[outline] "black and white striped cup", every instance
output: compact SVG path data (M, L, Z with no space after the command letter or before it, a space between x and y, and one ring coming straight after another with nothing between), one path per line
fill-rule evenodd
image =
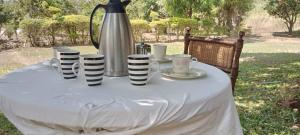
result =
M132 85L139 86L143 86L147 84L151 77L152 77L153 73L151 73L151 69L152 65L150 62L150 55L136 54L132 55L129 55L128 58L128 69L130 81ZM159 64L157 63L152 63L155 64Z
M79 62L79 58L80 52L75 50L67 49L60 49L62 50L57 50L57 54L56 57L58 58L53 58L50 63L51 63L52 66L54 62L55 63L56 63L58 67L59 72L63 75L64 79L73 79L77 77L73 72L72 69L73 64ZM75 70L78 70L78 67L75 67Z
M104 55L94 54L96 55L90 54L92 55L81 55L80 58L80 62L74 63L73 66L73 73L80 78L81 78L87 82L88 86L97 86L102 84L104 72L104 63L105 65L104 59ZM79 72L76 71L76 67L78 67L79 65Z
M59 46L51 48L53 49L53 58L58 58L58 52L69 50L71 50L71 49L65 46Z

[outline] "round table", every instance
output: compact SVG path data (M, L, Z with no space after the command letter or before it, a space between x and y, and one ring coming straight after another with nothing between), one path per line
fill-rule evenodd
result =
M117 77L111 78L105 77L102 86L90 87L84 84L80 79L66 80L55 70L49 67L48 61L30 66L15 71L0 78L0 109L11 122L25 135L74 135L78 134L93 135L132 135L136 134L141 135L215 135L223 134L230 135L238 135L243 134L241 128L240 123L233 99L230 80L227 74L216 68L202 63L197 63L193 66L203 70L208 74L205 77L192 80L175 80L162 77L158 72L146 86L134 86L130 84L128 77ZM163 64L161 68L171 67L171 64Z

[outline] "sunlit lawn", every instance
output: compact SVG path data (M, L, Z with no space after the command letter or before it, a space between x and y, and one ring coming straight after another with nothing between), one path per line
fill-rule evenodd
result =
M265 43L249 43L245 45L241 59L240 72L236 88L236 93L235 98L237 106L244 132L247 135L300 135L300 130L292 130L291 128L296 121L299 120L299 114L290 109L277 106L277 101L295 96L300 97L300 44L289 43L285 44L273 43ZM3 75L15 69L51 58L52 52L51 48L25 48L21 49L16 49L3 52L0 52L0 75ZM14 135L19 134L15 128L0 113L0 134ZM182 53L183 49L183 42L178 42L176 43L169 43L168 54ZM96 53L96 49L91 46L86 46L82 47L73 47L84 53Z

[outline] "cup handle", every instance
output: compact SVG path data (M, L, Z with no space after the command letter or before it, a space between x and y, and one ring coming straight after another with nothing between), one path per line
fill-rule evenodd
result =
M195 57L194 56L191 60L193 61L191 62L198 62L198 59Z
M199 62L197 58L195 57L194 56L191 60L191 65L190 69L194 67L196 63L198 63Z
M148 71L148 76L147 83L152 79L150 78L154 78L153 77L156 73L160 71L160 67L159 62L154 62L150 64L150 67ZM153 71L152 68L153 65L156 65L157 67L157 71L151 72Z
M78 77L78 71L77 73L75 69L76 65L79 65L79 63L77 62L73 64L72 67L72 71L76 77L77 75ZM79 66L79 68L80 68L80 67Z
M49 62L50 67L57 70L59 73L62 73L62 71L59 59L55 58L52 58ZM54 64L57 64L57 68L55 68Z

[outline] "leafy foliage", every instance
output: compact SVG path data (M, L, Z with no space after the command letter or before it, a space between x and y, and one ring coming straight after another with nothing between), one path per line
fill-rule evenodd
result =
M12 39L12 37L15 31L14 28L14 26L10 24L11 25L6 25L5 28L4 34L10 39Z
M243 17L245 16L247 12L251 10L253 6L253 0L166 0L166 8L169 12L170 15L177 17L184 17L195 18L199 20L204 20L206 21L201 24L208 24L212 26L213 26L212 23L215 26L220 27L227 27L228 32L238 31L240 30L236 28L239 28L242 24ZM209 31L213 31L213 29L212 28L208 29L209 25L205 29L206 33L212 33Z
M151 11L150 16L151 20L154 21L158 21L159 19L159 13L157 12Z
M143 20L131 20L131 22L133 33L135 37L135 39L139 39L137 40L142 41L143 39L143 33L149 30L150 28L150 27L147 21Z
M29 40L32 46L37 46L41 45L39 44L41 32L42 25L43 23L42 19L25 18L25 19L20 22L20 26L23 30L23 32Z
M43 21L42 25L42 29L44 34L46 37L51 37L47 39L49 40L51 45L55 45L56 41L56 37L60 31L59 30L61 27L61 22L60 22L57 20L55 20L50 18L46 18L41 21Z
M86 38L86 37L85 33L87 32L89 25L89 18L88 16L80 15L66 15L68 16L64 16L64 20L63 24L65 28L65 30L68 35L70 39L73 44L77 44L77 41L80 36L79 32L80 34L81 32L81 38L83 43L83 45Z
M245 17L247 12L251 10L253 7L253 0L218 0L218 1L215 6L215 15L218 21L217 22L218 26L224 27L227 29L227 33L238 33L240 29L239 29L242 24L243 18L244 17Z
M296 23L298 15L300 15L300 1L298 0L269 0L267 5L265 8L268 12L271 15L282 19L286 25L289 31L290 36L291 35L293 31L294 25Z
M185 27L192 27L195 34L208 35L217 33L218 34L227 34L233 31L239 31L242 25L241 21L246 12L251 9L252 0L146 0L132 0L132 3L126 7L130 19L137 20L143 19L151 23L153 30L156 34L156 40L159 41L159 35L163 33L176 33L178 39L183 34ZM0 0L3 3L7 6L0 6L0 10L5 9L6 12L0 12L0 17L4 18L0 20L0 25L5 23L6 24L14 27L14 32L17 38L17 30L19 27L19 23L25 18L42 19L44 22L41 29L36 31L42 31L41 38L35 40L44 40L45 44L55 45L58 38L63 40L58 42L77 44L79 40L83 42L88 39L88 23L90 14L95 6L100 3L104 4L108 2L108 0L91 0L87 1L77 0L14 0L8 1ZM99 26L104 14L104 10L96 13L94 20L95 28ZM138 30L141 24L133 24L135 35L143 35L139 32L146 30ZM54 37L59 35L59 38ZM6 19L2 16L8 17ZM32 38L32 36L26 36ZM4 15L4 13L9 13ZM69 39L69 41L64 40Z
M9 19L10 19L10 15L11 15L9 12L4 9L4 1L2 0L0 0L0 34L1 34L2 28L4 24L8 23ZM0 36L1 38L1 35Z
M203 3L203 1L201 0L166 0L165 2L166 8L169 12L169 14L171 14L177 17L183 17L188 16L190 18L192 17L193 13L198 11L200 10Z
M149 24L151 28L153 28L156 34L156 40L158 43L161 33L162 35L163 31L164 33L167 27L166 21L162 20L157 20L159 21L153 21Z
M198 30L199 23L198 25L198 21L194 19L186 18L173 17L168 19L169 28L171 28L174 32L175 30L176 36L177 34L177 39L179 39L179 35L182 35L183 34L186 27L189 27L196 30L197 28Z

